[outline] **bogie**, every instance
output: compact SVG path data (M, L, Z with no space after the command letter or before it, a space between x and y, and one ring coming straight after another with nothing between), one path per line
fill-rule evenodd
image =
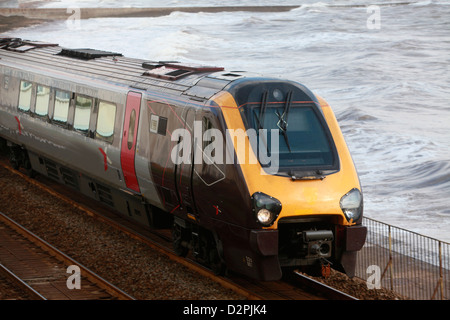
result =
M223 259L220 255L220 240L216 240L212 232L193 223L177 218L175 219L172 230L172 234L173 248L176 254L183 257L187 256L190 250L194 259L201 264L211 269L217 275L224 273L226 269Z

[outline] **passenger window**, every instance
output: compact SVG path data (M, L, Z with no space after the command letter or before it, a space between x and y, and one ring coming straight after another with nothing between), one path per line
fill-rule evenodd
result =
M108 142L112 143L113 139L116 111L116 105L111 103L100 101L99 106L97 122L96 129L96 138L104 140Z
M68 114L70 102L70 93L68 92L56 90L55 95L55 101L53 119L59 122L66 123L68 118Z
M36 100L35 113L40 116L47 116L48 114L48 110L50 98L50 88L45 86L39 85L37 87Z
M74 129L82 131L87 131L89 128L90 119L92 103L92 99L80 96L77 96L76 100L75 111L74 122L74 126L73 124Z
M29 111L31 106L32 87L32 83L27 81L21 81L20 85L19 102L18 108L22 111Z
M127 145L129 150L131 150L133 146L134 139L134 135L136 118L136 113L134 109L133 109L130 115L130 119L128 131L128 136Z

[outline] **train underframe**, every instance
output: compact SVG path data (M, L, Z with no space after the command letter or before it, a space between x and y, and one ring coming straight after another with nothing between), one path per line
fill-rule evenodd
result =
M184 256L191 250L193 257L212 269L217 275L225 270L225 265L229 269L252 278L266 281L277 280L281 278L284 270L296 268L314 275L322 275L331 268L344 272L350 277L354 277L356 262L356 255L364 243L366 235L366 228L360 225L344 226L334 224L330 221L317 218L308 217L301 219L290 219L279 224L279 228L274 230L265 229L251 230L221 221L216 221L213 228L214 232L193 223L175 217L173 237L175 251L180 255Z

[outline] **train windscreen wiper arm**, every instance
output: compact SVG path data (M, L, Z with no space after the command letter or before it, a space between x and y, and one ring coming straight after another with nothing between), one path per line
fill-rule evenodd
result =
M259 129L263 129L264 119L265 114L265 110L267 106L268 90L264 91L262 98L262 101L260 111L259 120L258 118L259 125Z
M277 125L283 135L285 139L286 144L290 152L291 152L291 150L287 133L288 119L289 112L292 101L292 91L289 91L287 95L285 107L282 115L280 115L277 111L276 113L279 119Z

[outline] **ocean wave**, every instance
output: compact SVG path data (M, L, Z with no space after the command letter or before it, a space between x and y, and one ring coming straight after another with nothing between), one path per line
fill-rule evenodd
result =
M354 122L369 121L373 121L380 120L375 116L370 114L363 110L359 108L355 108L351 107L352 108L348 108L342 112L336 114L336 116L338 120L341 124L344 124L351 121L351 125L354 125L353 121Z
M359 173L365 196L365 212L368 216L407 228L422 224L425 211L429 221L449 220L450 168L449 122L450 108L448 104L450 76L448 67L450 44L448 36L449 1L403 1L389 2L380 0L378 4L382 6L381 30L367 30L366 21L369 16L365 7L378 2L366 0L302 1L303 7L292 11L256 13L251 12L192 13L174 12L168 16L153 18L115 18L82 20L80 31L69 30L63 21L15 31L15 36L28 39L57 42L66 47L86 47L123 53L128 56L152 60L207 61L230 70L245 70L268 75L279 75L302 83L327 100L336 115ZM155 1L131 0L130 5L188 6L195 1ZM275 1L264 0L253 2L239 2L240 5L269 5ZM202 0L195 5L223 6L223 2ZM97 1L85 0L81 2L70 1L71 5L97 5ZM119 6L121 1L107 0L98 5ZM299 1L278 1L276 5L295 4ZM446 232L450 235L450 222L446 222ZM226 5L236 5L238 1L228 1ZM69 0L63 0L60 5L67 5Z
M404 187L405 183L409 188L416 190L423 188L430 190L435 189L440 192L450 192L450 160L426 160L422 162L410 164L405 163L405 167L399 168L397 174L392 175L391 181L400 181Z

